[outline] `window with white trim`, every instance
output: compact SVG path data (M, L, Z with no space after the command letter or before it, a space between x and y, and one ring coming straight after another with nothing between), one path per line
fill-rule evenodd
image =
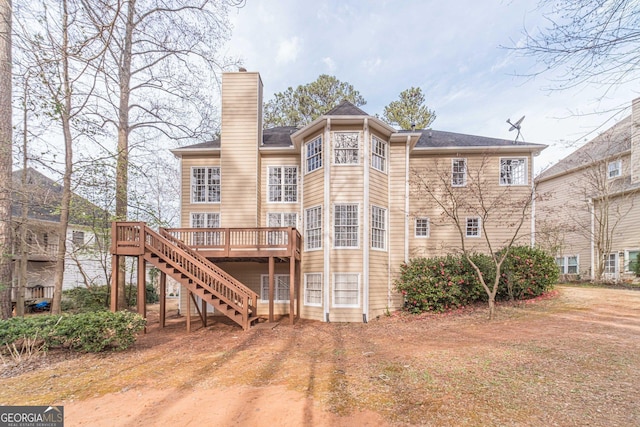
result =
M359 132L335 132L333 136L334 140L334 164L360 164L359 138Z
M322 206L316 206L305 210L304 236L305 246L305 250L322 249Z
M191 213L190 218L191 228L220 228L220 213ZM197 246L206 245L219 245L222 241L222 231L210 231L206 232L193 232L193 240L192 244Z
M268 169L268 202L277 202L292 203L297 202L298 184L298 170L297 166L270 166Z
M322 287L323 283L322 278L322 273L305 273L304 278L304 305L309 306L322 306Z
M429 218L424 217L426 218L416 218L415 221L415 236L418 237L429 237L430 235L430 223Z
M502 158L500 161L500 185L527 185L527 173L526 158Z
M466 237L480 237L480 218L478 217L468 217L470 218L466 218Z
M386 172L387 146L387 142L376 137L372 135L371 142L371 167L382 172Z
M289 274L274 274L274 302L289 302ZM260 297L263 302L269 302L269 275L261 275L261 292Z
M359 210L357 204L338 204L334 206L334 246L341 248L357 248L359 241Z
M569 255L556 258L556 262L558 266L560 274L578 274L579 268L578 255Z
M638 257L640 253L640 250L636 249L637 250L625 250L625 272L635 272L638 265L639 265L640 261Z
M297 227L297 213L292 213L287 212L283 213L267 213L267 227ZM288 242L288 231L268 231L268 241L270 245L286 245Z
M609 178L613 178L621 176L622 170L622 164L621 159L617 159L619 160L615 160L608 163L608 176Z
M311 141L305 144L305 148L306 168L305 173L309 173L316 170L321 168L323 164L323 160L322 151L323 147L322 142L322 136L318 136L318 137Z
M220 167L191 167L191 203L216 203L220 202L221 182Z
M83 246L85 242L85 233L82 231L78 231L74 230L73 232L72 230L72 241L73 245L79 247L79 246ZM43 239L43 243L44 241L46 246L48 243L48 236L45 232Z
M462 158L463 159L452 159L452 163L451 184L454 187L459 187L466 186L467 180L467 164L466 159Z
M383 208L375 206L371 206L371 247L377 249L386 249L386 216L387 210Z
M607 274L617 274L618 272L618 254L616 251L615 253L611 253L604 256L604 273Z
M357 273L334 273L333 294L333 307L359 307L360 303L360 288L359 284L360 275Z

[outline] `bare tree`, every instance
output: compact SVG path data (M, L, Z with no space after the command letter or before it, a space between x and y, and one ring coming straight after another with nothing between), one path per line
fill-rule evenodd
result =
M12 0L0 0L0 183L0 233L0 315L4 320L12 316L11 285L12 287L11 254L12 247L11 240L12 235L11 218L11 193L12 171L12 39Z
M501 275L501 268L511 249L518 240L530 234L520 232L526 220L530 218L530 210L533 199L533 186L499 186L495 174L491 172L491 164L498 161L498 157L487 154L464 165L464 183L461 179L462 175L454 177L451 171L451 160L447 159L443 167L443 160L433 159L428 166L411 170L411 190L434 207L434 226L453 228L459 244L458 248L473 268L477 277L488 297L489 313L490 320L495 316L495 300ZM484 277L482 270L473 260L473 252L484 252L490 256L495 267L495 277L492 283ZM469 239L469 226L480 239Z

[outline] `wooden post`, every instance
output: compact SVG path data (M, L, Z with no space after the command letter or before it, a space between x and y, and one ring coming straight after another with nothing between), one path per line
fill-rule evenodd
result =
M111 266L112 270L111 285L111 291L110 308L112 312L116 312L118 308L117 306L118 296L118 277L119 267L118 269L119 261L119 256L115 254L112 254Z
M139 314L146 318L146 262L142 256L138 256L138 270L137 275L138 280L137 303L137 310Z
M269 322L274 322L274 281L275 261L273 257L269 257Z
M302 279L301 264L300 260L297 260L296 263L297 270L296 273L296 277L297 305L297 311L296 315L299 320L301 313L301 299L303 298L301 290L302 286Z
M290 324L292 325L294 324L295 308L295 287L296 283L295 276L295 257L292 255L290 258L290 264L289 291L289 295L290 305L289 309L290 313L289 312Z
M201 300L203 327L207 327L207 304L205 300L203 299Z
M187 290L187 310L186 317L187 329L187 333L191 333L191 300L192 296L191 291Z
M160 272L159 282L160 294L160 327L163 328L165 327L166 311L166 273Z

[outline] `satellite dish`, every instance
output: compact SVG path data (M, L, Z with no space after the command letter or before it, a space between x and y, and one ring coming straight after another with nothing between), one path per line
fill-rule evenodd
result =
M525 117L526 116L523 116L513 124L510 120L511 119L507 119L506 122L511 125L509 131L518 130L517 135L514 141L515 143L521 135L521 125Z

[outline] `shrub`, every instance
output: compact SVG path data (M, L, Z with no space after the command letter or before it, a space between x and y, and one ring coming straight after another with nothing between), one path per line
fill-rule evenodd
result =
M0 321L0 347L5 348L19 342L34 339L42 340L44 351L51 348L62 347L83 352L99 352L107 350L123 350L129 347L135 342L136 334L144 328L146 320L137 314L123 311L114 313L106 311L90 312L73 315L48 315L28 317L17 317Z
M79 287L63 291L63 303L62 307L63 311L67 311L77 313L101 311L105 311L109 309L110 301L110 286ZM157 303L159 300L159 295L157 290L152 284L147 283L145 288L146 298L146 303ZM133 285L128 285L125 292L128 306L132 307L136 305L137 293L137 287Z
M519 300L533 298L551 290L558 279L559 273L555 259L539 248L533 248L526 246L520 246L516 247L512 247L509 254L503 263L500 282L497 299L501 300L510 299L514 299Z

